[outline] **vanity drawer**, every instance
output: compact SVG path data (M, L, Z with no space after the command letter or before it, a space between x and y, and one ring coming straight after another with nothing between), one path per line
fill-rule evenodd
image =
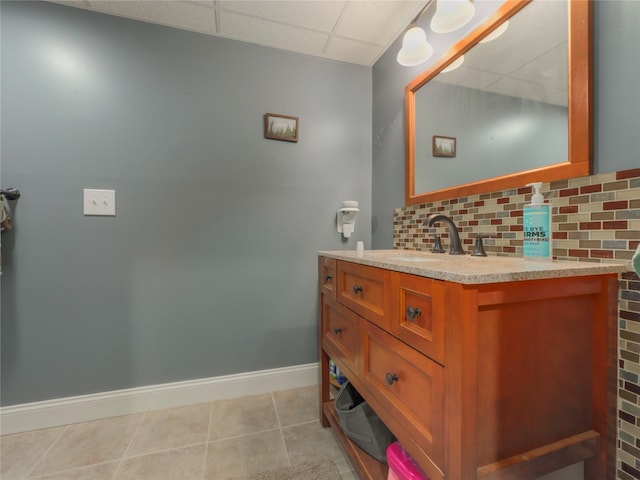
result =
M350 373L359 374L358 360L361 350L361 336L360 321L358 316L329 298L325 298L322 305L322 345L332 359L346 369L350 370Z
M358 313L362 316L382 327L388 328L389 318L391 312L390 303L391 290L390 279L391 271L348 262L339 261L337 266L338 270L337 298L339 302Z
M446 364L444 351L446 296L445 282L412 275L398 273L394 278L392 303L396 308L391 318L391 333L442 365Z
M375 326L367 322L363 322L363 380L366 388L372 392L391 416L411 435L435 464L442 470L444 466L444 367Z
M337 260L325 257L319 257L319 283L321 287L322 293L334 299L336 298L335 288L336 282L336 270Z

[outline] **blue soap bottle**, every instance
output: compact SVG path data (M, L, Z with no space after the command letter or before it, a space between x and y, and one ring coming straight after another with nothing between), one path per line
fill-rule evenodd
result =
M533 187L534 192L530 204L525 205L524 210L524 238L523 245L524 257L542 259L552 259L551 224L551 208L550 204L544 202L544 197L541 193L542 182L537 182L526 185Z

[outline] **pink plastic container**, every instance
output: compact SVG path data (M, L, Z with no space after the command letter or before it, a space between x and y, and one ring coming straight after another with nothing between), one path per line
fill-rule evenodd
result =
M419 467L408 453L397 440L386 449L387 460L389 467L388 480L430 480Z

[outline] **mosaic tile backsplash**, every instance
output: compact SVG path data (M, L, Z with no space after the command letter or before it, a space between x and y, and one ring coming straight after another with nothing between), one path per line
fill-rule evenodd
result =
M640 168L571 179L543 184L542 192L552 207L552 245L554 259L599 262L603 261L622 263L629 266L629 271L621 275L619 296L618 331L618 382L611 390L618 398L617 468L617 478L621 480L640 480L640 277L632 270L630 261L640 242ZM514 189L404 207L394 211L394 248L409 250L431 250L435 232L441 235L445 250L448 246L448 234L445 227L432 228L426 227L425 218L432 213L442 213L452 218L458 227L465 250L471 253L477 233L496 235L483 241L488 255L523 256L523 207L530 202L532 191L530 187Z

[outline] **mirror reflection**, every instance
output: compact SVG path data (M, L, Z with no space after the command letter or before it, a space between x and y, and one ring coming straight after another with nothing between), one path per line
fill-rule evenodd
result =
M524 8L509 20L508 27L499 37L487 42L481 42L465 53L462 65L449 72L443 71L420 88L415 95L415 193L426 192L568 161L568 3L536 0ZM438 137L456 138L455 157L443 154L435 146Z
M593 152L593 89L592 2L529 0L506 0L491 17L461 40L430 69L416 77L405 89L406 133L406 201L408 205L520 187L535 181L547 182L587 175L591 172ZM500 28L508 20L508 26L504 34L486 43Z

